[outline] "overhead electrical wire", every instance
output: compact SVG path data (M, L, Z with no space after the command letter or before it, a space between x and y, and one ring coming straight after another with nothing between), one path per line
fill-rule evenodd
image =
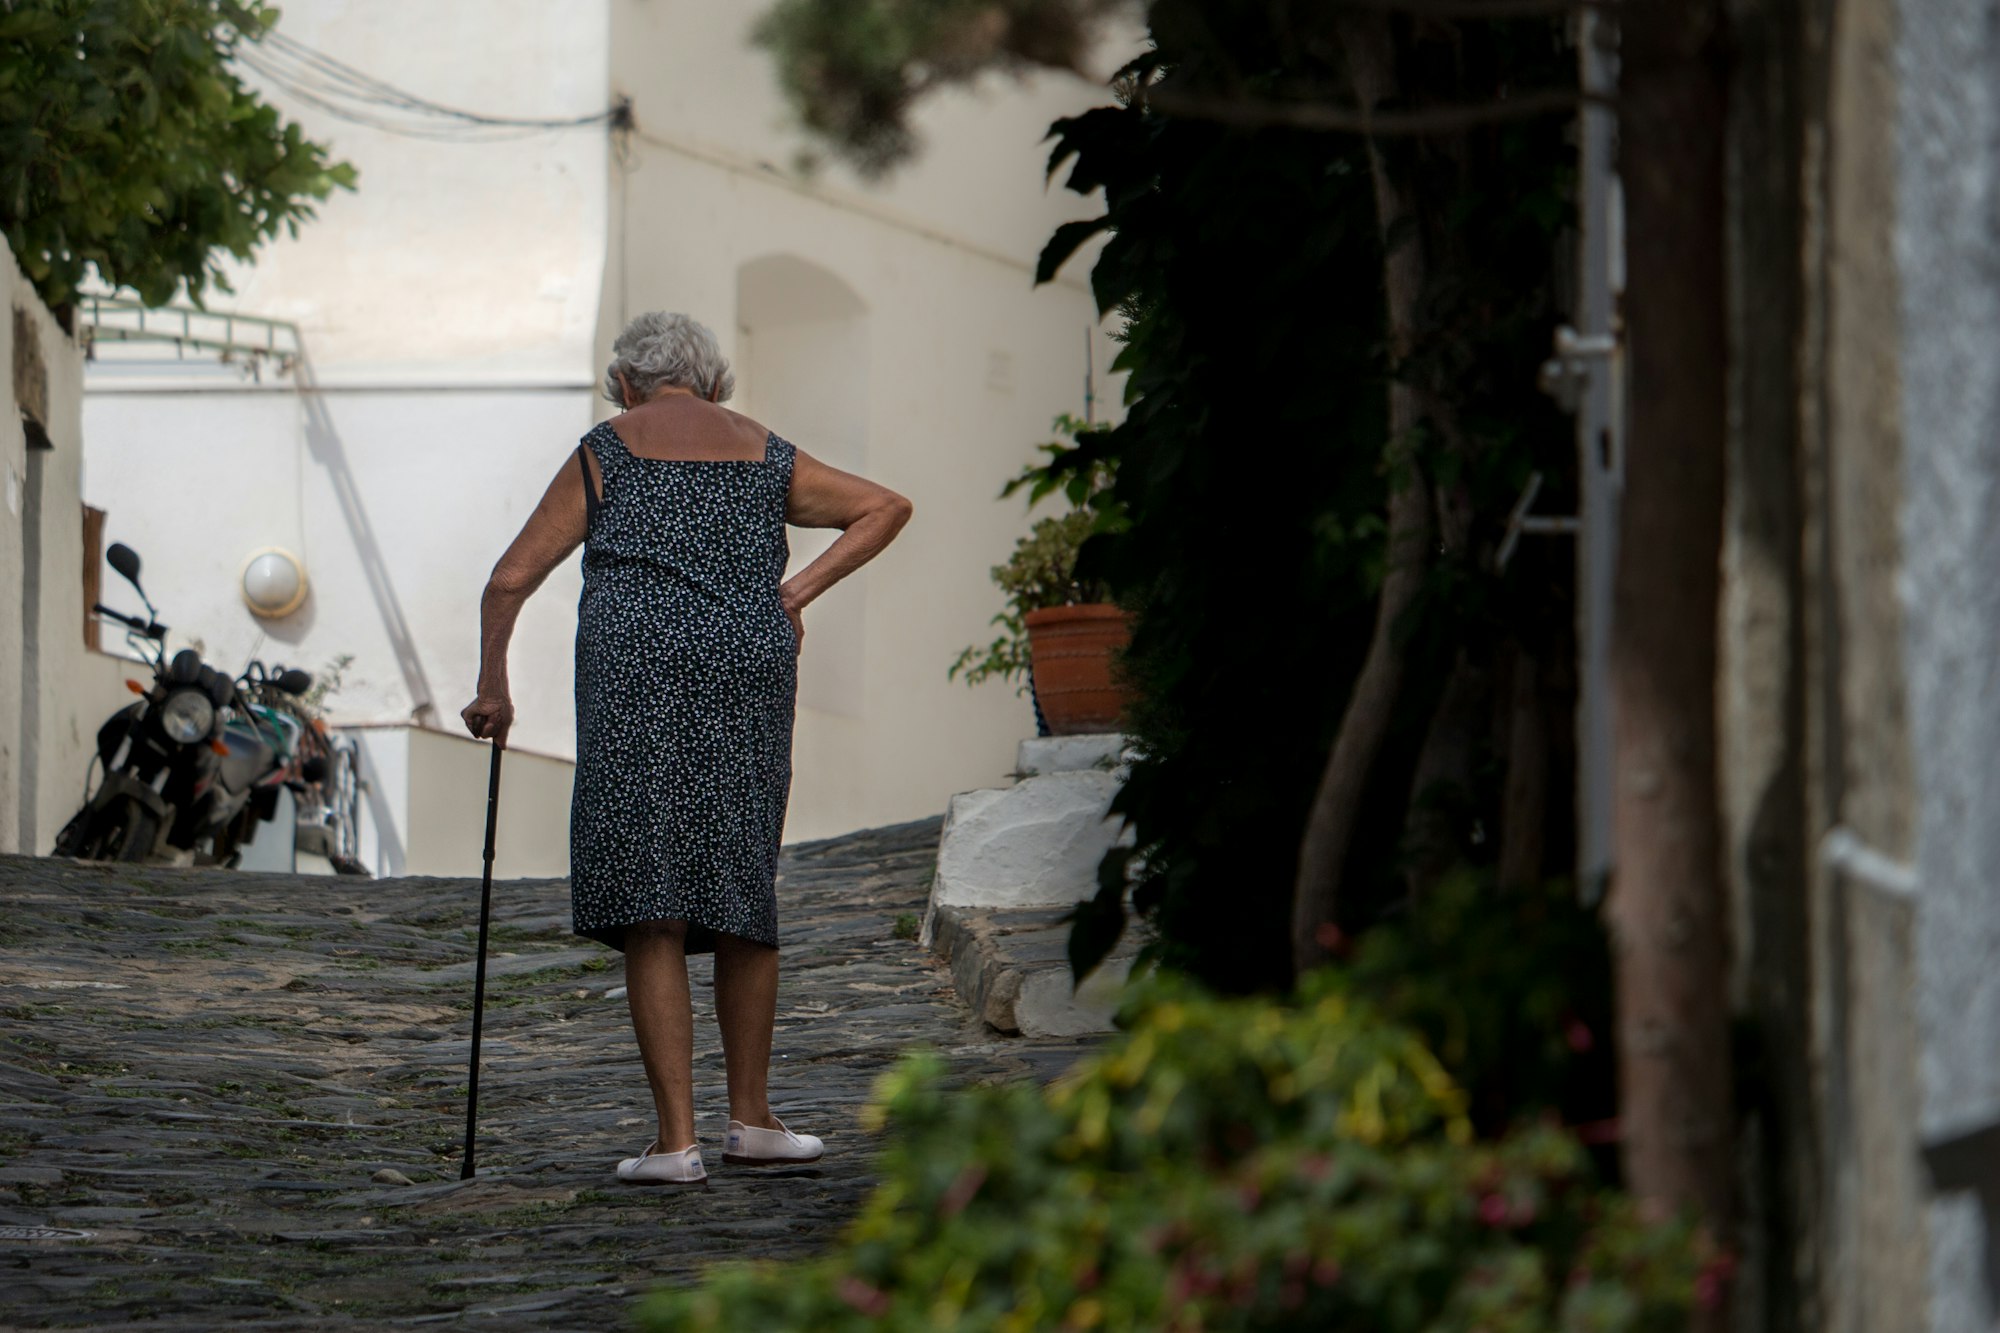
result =
M344 121L386 133L441 142L480 143L508 141L543 133L600 125L622 127L630 122L623 104L585 115L544 118L488 115L447 106L402 89L274 30L256 41L239 44L234 58L247 70L289 96Z

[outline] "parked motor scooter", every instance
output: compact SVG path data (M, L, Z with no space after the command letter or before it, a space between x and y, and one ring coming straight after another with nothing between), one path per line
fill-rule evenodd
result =
M289 783L317 782L325 768L325 736L295 707L284 706L311 688L311 675L298 669L271 669L254 660L238 679L207 665L192 648L166 655L165 630L140 582L140 558L128 547L114 543L106 561L131 584L148 610L143 618L96 605L95 613L127 627L127 640L153 668L152 687L127 682L142 698L114 714L98 731L96 758L104 777L56 839L55 854L95 860L143 861L156 855L180 856L198 864L235 865L259 822L275 817L277 789Z

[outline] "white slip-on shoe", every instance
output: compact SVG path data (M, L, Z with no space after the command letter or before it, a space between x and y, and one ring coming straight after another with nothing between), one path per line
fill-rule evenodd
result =
M782 1125L776 1130L752 1127L733 1119L727 1123L723 1157L724 1163L745 1166L769 1166L805 1164L818 1160L825 1152L822 1140L810 1134L797 1134Z
M705 1181L707 1177L697 1144L675 1152L656 1152L657 1140L640 1156L621 1160L616 1167L617 1179L628 1183L652 1185L663 1184L693 1184Z

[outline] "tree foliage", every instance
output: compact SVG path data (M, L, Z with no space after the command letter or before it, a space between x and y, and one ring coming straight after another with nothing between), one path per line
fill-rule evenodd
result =
M353 166L336 161L242 83L229 63L239 43L256 40L276 20L276 11L259 0L37 0L0 7L0 226L24 271L51 307L69 306L89 271L114 288L132 288L149 304L164 304L182 291L197 302L209 285L228 291L222 257L248 259L259 244L315 215L312 203L356 182Z
M1392 486L1419 486L1441 529L1412 610L1393 627L1406 662L1383 758L1366 780L1341 927L1351 931L1406 905L1437 865L1494 868L1510 835L1556 852L1530 867L1539 876L1568 849L1567 801L1505 808L1513 732L1505 723L1523 662L1540 662L1545 715L1564 715L1569 611L1567 551L1524 547L1503 571L1493 561L1513 499L1537 470L1561 505L1573 466L1568 426L1535 388L1535 371L1558 313L1553 293L1567 169L1560 122L1494 124L1450 138L1379 144L1420 200L1417 226L1390 244L1424 246L1436 254L1411 355L1392 362L1384 333L1383 263L1365 139L1278 127L1248 129L1156 111L1157 92L1266 102L1350 102L1349 77L1330 29L1312 41L1307 19L1277 22L1278 5L1161 0L1150 8L1156 48L1137 64L1124 102L1057 123L1053 165L1068 163L1071 190L1106 192L1104 218L1058 232L1043 260L1045 276L1097 225L1111 234L1090 275L1101 308L1125 313L1126 420L1053 468L1117 461L1115 495L1130 523L1085 543L1078 569L1102 576L1140 611L1129 656L1147 683L1136 726L1145 753L1112 807L1131 817L1148 871L1133 900L1160 923L1167 957L1232 990L1284 986L1293 875L1307 803L1353 692L1386 570L1384 513ZM1510 83L1559 82L1565 57L1552 24L1534 21L1405 29L1398 51L1421 98L1473 103ZM1392 379L1421 385L1436 408L1413 437L1389 438L1384 400ZM1110 880L1079 926L1108 948L1121 914Z
M823 135L866 175L878 175L913 155L917 142L907 114L927 90L998 68L1017 73L1039 67L1076 68L1081 62L1097 19L1128 0L779 0L754 27L753 39L778 54L780 80L809 128Z

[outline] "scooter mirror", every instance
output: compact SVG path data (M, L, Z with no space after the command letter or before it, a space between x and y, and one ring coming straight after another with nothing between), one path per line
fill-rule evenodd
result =
M136 588L140 587L141 560L138 554L129 547L121 543L113 543L107 551L106 558L112 568Z
M279 688L295 696L302 695L312 688L313 680L311 674L299 668L290 668L281 673L276 682Z

